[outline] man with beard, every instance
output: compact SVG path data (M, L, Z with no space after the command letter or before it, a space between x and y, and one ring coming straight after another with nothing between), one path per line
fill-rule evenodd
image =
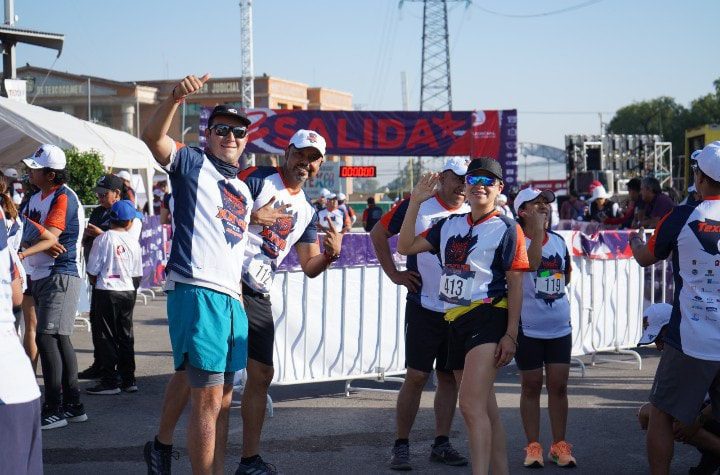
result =
M274 473L273 467L263 461L259 454L260 436L264 420L267 391L274 374L273 362L274 324L269 293L276 270L294 245L302 270L311 278L320 274L339 257L342 235L331 230L324 238L324 252L320 252L316 230L317 214L301 189L306 180L316 175L324 159L326 141L315 131L299 130L291 139L285 154L285 164L280 167L251 167L239 173L239 177L248 185L254 202L248 235L249 239L244 259L242 280L243 298L249 322L247 379L242 400L243 434L243 451L238 474L250 473L257 474ZM151 454L166 461L169 466L174 428L188 400L187 382L179 372L169 382L156 443L149 442Z
M407 270L399 272L393 260L388 241L393 236L398 234L408 207L409 199L405 199L397 206L384 215L370 233L377 257L384 271L394 283L405 286L408 290L405 315L406 363L407 373L398 396L396 411L397 432L389 468L396 470L410 470L409 434L417 414L423 389L435 366L438 382L434 403L436 424L435 441L431 448L431 460L450 465L467 465L467 459L459 454L451 445L448 438L457 400L457 386L453 373L445 368L447 353L448 324L444 319L444 304L438 299L441 269L438 257L428 252L407 257ZM422 203L415 226L416 234L420 234L441 219L452 214L469 212L469 208L465 201L465 190L464 177L469 163L465 158L451 157L445 164L439 180L440 186L435 196Z

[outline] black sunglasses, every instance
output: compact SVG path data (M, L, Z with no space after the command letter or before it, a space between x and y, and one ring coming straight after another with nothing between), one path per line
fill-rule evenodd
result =
M244 126L240 126L232 127L228 125L224 124L215 124L209 128L214 131L217 136L224 137L228 135L231 132L236 139L240 139L244 138L247 134L247 128Z

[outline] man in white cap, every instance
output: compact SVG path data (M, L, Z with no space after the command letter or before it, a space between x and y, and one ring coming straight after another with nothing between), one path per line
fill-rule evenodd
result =
M64 152L56 145L44 144L32 156L23 161L29 170L29 181L40 190L31 196L25 209L27 217L41 224L58 238L59 243L68 251L54 258L44 253L36 254L25 259L31 283L31 292L36 303L37 323L36 337L43 373L45 393L41 424L43 429L51 429L66 426L68 422L81 422L88 419L80 400L78 382L77 360L70 338L72 334L82 280L79 273L82 229L84 222L84 213L81 203L74 191L67 186L66 158Z
M332 193L327 198L326 207L318 212L318 229L322 231L326 231L331 228L337 232L343 234L349 231L351 224L348 217L338 206L338 198L336 194Z
M347 202L346 204L347 196L341 192L337 194L338 204L338 208L345 214L347 218L350 222L350 226L352 227L356 221L357 217L355 212L351 206Z
M123 182L124 186L122 199L126 199L130 201L137 206L136 199L136 195L135 191L132 186L132 176L128 170L122 170L116 174Z
M14 168L8 168L4 170L2 177L6 183L8 191L10 194L14 203L19 206L22 201L23 195L23 188L18 171Z
M439 292L441 268L437 256L427 252L407 257L407 270L399 272L393 259L388 240L398 234L408 207L409 199L405 199L383 216L370 233L377 257L384 271L394 283L405 286L408 290L405 315L406 359L407 373L399 393L396 408L397 431L389 467L395 470L411 470L409 437L418 409L423 389L434 368L438 382L434 402L436 426L435 441L431 448L431 459L449 465L467 465L467 460L454 449L448 439L456 405L458 388L453 373L445 367L448 350L448 336L447 323L444 319L444 305L439 299ZM439 220L451 214L468 212L470 208L466 203L464 178L470 161L464 157L452 157L445 162L439 180L439 187L435 196L422 203L415 227L416 234L422 233Z
M677 206L659 220L654 233L646 245L638 234L631 237L630 242L634 257L641 266L649 266L672 255L675 285L672 315L664 338L665 346L656 374L650 398L652 405L647 437L648 458L652 474L668 474L673 453L673 420L677 420L676 431L692 425L705 398L709 394L716 419L720 414L720 326L716 324L720 316L718 297L720 293L720 142L715 141L706 146L698 156L693 169L695 186L704 199L697 207Z

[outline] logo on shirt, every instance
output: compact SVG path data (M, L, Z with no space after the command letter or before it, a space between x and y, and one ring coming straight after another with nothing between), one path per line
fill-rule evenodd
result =
M289 235L293 230L297 219L297 212L292 212L288 216L277 219L272 226L264 226L260 234L263 239L263 243L261 247L262 253L272 259L277 259L281 251L285 250L287 246L287 239ZM273 206L278 208L284 205L284 203L276 201Z
M34 209L32 209L28 211L27 217L37 223L41 223L41 214L40 210Z
M707 219L704 221L694 221L688 224L705 251L709 254L714 255L720 254L720 241L717 239L720 234L720 221Z
M241 242L242 238L247 227L245 219L247 208L247 203L245 197L241 194L230 184L223 181L218 181L218 186L220 191L223 207L218 206L218 212L215 218L219 218L223 224L226 240L231 247Z
M469 256L477 243L478 237L470 233L463 236L451 236L448 240L445 249L445 265L461 269L469 269L467 262Z

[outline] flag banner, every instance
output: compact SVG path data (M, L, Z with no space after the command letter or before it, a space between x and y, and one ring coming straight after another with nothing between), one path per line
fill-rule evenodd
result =
M283 154L293 132L299 129L317 130L327 141L327 154L345 156L452 156L489 157L499 160L504 168L508 183L515 183L517 175L517 110L433 111L412 112L406 111L340 111L250 109L245 112L252 122L246 152L262 154ZM203 108L200 117L200 135L202 144L211 108Z

